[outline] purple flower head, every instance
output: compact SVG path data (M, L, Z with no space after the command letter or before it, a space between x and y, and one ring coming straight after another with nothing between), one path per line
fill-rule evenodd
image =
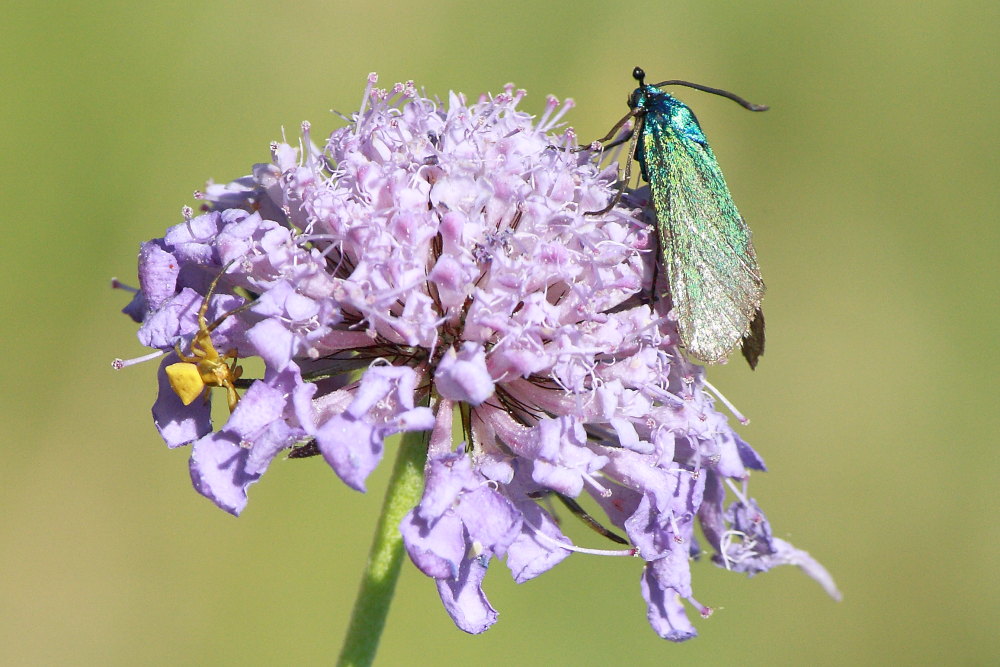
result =
M240 514L248 492L280 451L291 448L290 459L320 453L339 478L360 491L383 456L388 435L426 430L429 443L423 497L399 526L412 563L435 581L446 609L460 629L482 633L498 618L481 587L492 560L504 560L517 582L531 580L575 552L641 556L645 564L639 577L651 625L663 638L679 641L695 636L686 606L706 617L710 610L692 598L690 559L697 551L693 525L700 522L719 566L752 574L786 562L799 565L834 589L824 569L806 555L772 536L763 514L741 491L726 505L726 485L741 484L764 463L715 407L718 395L680 351L667 297L648 304L656 249L641 191L628 194L606 214L590 215L615 197L616 172L575 151L572 131L555 132L571 103L550 98L540 119L517 109L525 93L511 88L471 103L457 93L442 101L421 96L410 83L380 90L371 76L362 104L349 123L317 146L306 123L297 145L272 143L270 164L255 165L250 176L206 188L202 215L191 214L140 249L138 290L125 312L140 322L139 339L163 356L154 421L169 447L193 443L190 468L196 489L229 513ZM231 388L239 392L227 421L216 429L206 400L182 401L170 365L184 365L206 337L220 358L259 358L260 377L232 375ZM604 511L600 522L627 535L630 548L604 551L577 546L561 532L552 499L577 507L576 498ZM462 423L464 442L452 441L452 424Z

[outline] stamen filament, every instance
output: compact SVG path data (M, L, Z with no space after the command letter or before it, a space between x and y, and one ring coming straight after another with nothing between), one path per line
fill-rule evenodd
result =
M743 415L722 393L705 379L703 378L702 380L704 387L710 391L714 395L724 404L741 424L746 425L750 423L750 420Z
M125 367L154 359L164 355L165 351L161 350L157 350L141 357L125 360L118 358L114 359L111 364L113 369L119 370Z
M535 535L552 544L572 552L584 553L593 555L606 556L639 556L639 551L637 547L623 550L603 550L580 547L570 543L569 544L553 539L537 528L529 523L525 522L525 525L532 529Z

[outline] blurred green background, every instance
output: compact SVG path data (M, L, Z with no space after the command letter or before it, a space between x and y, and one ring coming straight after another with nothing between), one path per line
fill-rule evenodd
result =
M754 236L768 286L768 352L754 374L738 358L709 376L753 421L740 431L764 456L771 470L750 485L779 535L810 551L832 571L846 598L836 604L796 569L786 567L750 580L703 563L693 566L696 597L719 608L693 641L678 646L658 639L647 625L635 560L575 556L534 582L516 587L502 565L493 568L485 586L501 620L482 637L456 631L429 582L407 562L380 652L380 664L879 664L986 664L1000 659L995 630L998 614L998 288L998 4L994 2L661 2L613 4L594 0L567 2L182 2L6 3L0 45L3 213L10 236L3 242L5 361L1 408L5 459L0 471L0 662L7 664L303 664L328 662L337 655L381 500L387 465L364 496L348 490L320 460L275 461L238 521L216 509L189 487L186 451L167 451L153 429L154 364L112 372L110 359L141 354L132 322L118 312L128 297L107 287L111 275L134 283L137 243L163 233L206 180L229 181L268 157L268 142L309 119L317 139L342 123L329 110L354 111L370 70L385 84L411 78L432 94L498 92L509 80L530 91L521 107L539 114L549 93L578 102L568 119L583 140L599 137L624 113L633 65L643 65L652 80L683 78L730 89L773 110L749 115L728 101L691 91L677 91L698 113Z

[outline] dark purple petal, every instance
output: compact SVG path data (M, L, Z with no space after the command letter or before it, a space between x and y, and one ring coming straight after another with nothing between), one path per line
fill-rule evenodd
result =
M259 479L260 474L247 474L246 465L250 449L240 447L233 435L222 431L204 437L194 444L189 465L192 482L197 491L214 502L220 508L234 515L239 515L247 503L246 488Z
M371 424L345 413L334 416L317 429L315 436L317 444L327 462L346 484L359 491L366 491L365 481L381 460L383 453L383 439Z
M215 240L220 262L225 263L237 259L251 262L254 267L252 272L258 276L272 276L274 265L283 263L287 258L279 258L267 248L264 255L257 254L257 245L268 232L279 227L277 222L263 219L259 213L251 213L238 209L229 209L221 211L222 228ZM287 243L289 232L283 228L282 234Z
M722 432L716 436L715 441L718 447L718 451L716 457L715 469L718 474L733 479L739 480L746 479L748 474L741 460L735 441L729 433Z
M226 511L238 515L247 504L247 487L259 479L279 451L290 446L304 434L300 429L290 427L283 419L284 402L282 390L262 382L255 382L247 391L223 429L196 442L193 449L190 464L191 477L196 489Z
M450 348L446 351L437 368L435 375L435 386L443 397L453 400L465 402L475 406L487 400L494 393L494 384L486 365L485 353L482 346L467 341L459 352L455 352L454 348Z
M199 327L197 314L203 302L203 297L192 289L185 287L181 292L164 302L159 309L149 315L140 328L138 335L141 343L149 347L164 349L172 349L180 337L190 335L197 331ZM220 355L226 351L226 345L234 346L243 341L243 326L237 318L229 317L212 332L212 339L219 349ZM208 322L243 304L243 299L232 295L216 295L211 299L206 318Z
M660 588L671 591L684 599L690 598L692 594L691 585L691 575L689 567L689 552L688 545L685 541L675 543L662 557L648 562L646 568L656 579Z
M417 374L409 367L376 366L368 369L361 378L351 402L344 411L331 417L314 431L317 443L326 460L349 486L361 491L365 490L365 480L382 459L385 438L400 431L425 430L434 427L434 414L426 407L413 407L413 394Z
M717 552L721 551L721 542L727 529L726 525L723 505L725 498L724 480L712 471L704 471L705 483L703 501L698 510L698 520L703 533L711 546Z
M424 493L420 502L415 510L418 515L427 521L435 521L455 505L461 493L470 489L475 489L479 481L473 471L469 457L459 453L449 453L434 458L428 462L426 469Z
M766 467L762 458L752 447L736 434L733 434L742 462L745 466L751 469L756 470L766 471Z
M172 448L188 444L210 433L212 429L211 412L211 404L199 398L189 405L185 406L172 388L164 371L165 367L178 361L176 354L169 354L162 360L158 372L158 393L152 409L154 424L167 445Z
M455 508L455 512L462 520L473 543L498 555L503 555L507 548L520 532L521 516L509 500L484 483L477 488L461 495Z
M348 409L349 414L356 417L360 417L369 411L378 403L388 398L393 399L395 404L405 409L413 408L414 404L413 393L416 381L416 374L410 367L372 366L364 373L353 401Z
M140 248L138 271L141 291L150 310L155 311L168 299L176 293L179 264L173 255L162 248L159 242L151 241L142 244Z
M828 595L839 602L842 596L829 572L807 552L799 549L779 538L772 538L775 549L772 566L785 564L797 566L811 578L821 585Z
M402 431L405 432L410 431L429 430L434 427L434 416L433 411L426 407L420 406L401 412L397 417L394 424L389 426L385 432L389 434Z
M269 368L283 369L290 363L296 347L296 338L282 323L274 319L265 319L249 329L246 334L248 340Z
M665 525L666 516L661 516L655 507L648 494L644 494L634 513L625 521L625 528L629 539L639 550L643 557L649 560L661 557L672 547L669 532L669 526Z
M647 563L641 578L641 587L642 595L647 603L647 618L654 631L661 637L670 641L681 642L697 636L697 632L687 616L683 604L674 590L662 588L653 571L651 564Z
M510 570L516 583L523 583L547 571L570 555L570 550L559 547L558 543L571 544L570 540L564 536L550 515L533 502L527 501L518 504L518 508L522 513L521 531L507 549L506 565Z
M463 559L457 578L436 580L438 591L446 610L458 628L470 634L478 634L488 630L497 619L498 613L490 604L480 586L488 568L482 558Z
M221 214L217 212L210 212L186 221L169 228L164 236L164 242L180 262L193 265L206 266L215 264L214 251L212 245L219 228Z
M713 561L727 569L746 573L750 576L768 570L776 564L782 564L772 559L775 549L770 524L753 498L735 500L725 511L724 519L730 526L729 539L723 538L717 554L713 556Z
M608 459L593 452L585 446L586 436L580 423L572 418L561 417L557 419L541 419L535 430L535 440L534 463L532 477L538 484L572 497L578 496L583 487L583 475L597 471L605 465Z
M654 464L655 459L650 456L644 456L628 450L618 450L609 453L609 462L604 470L626 487L651 495L654 499L653 507L659 511L670 507L677 490L677 470L669 471L672 466L662 467Z
M407 552L418 569L426 575L438 579L455 579L458 575L459 567L467 549L463 525L460 519L453 514L449 513L430 523L420 518L415 511L410 511L400 524L400 529Z
M139 330L138 335L140 342L145 346L162 349L171 349L182 335L194 332L197 328L196 313L202 302L202 296L188 288L184 288L181 292L163 302L159 308L151 313L145 320Z
M702 475L697 477L683 470L675 470L669 473L664 473L665 478L672 480L674 487L672 493L666 498L648 492L644 495L634 513L624 524L630 540L638 547L643 558L647 560L655 560L661 558L675 550L678 544L685 544L690 540L696 511L701 503L703 491Z
M123 308L121 312L129 317L135 322L141 324L149 309L145 296L141 291L134 293L129 303Z
M237 435L242 443L250 443L250 455L247 462L247 472L262 474L276 455L304 437L305 433L302 428L289 423L286 416L289 411L286 401L286 396L303 383L294 365L279 373L268 372L266 380L254 382L245 394L224 429Z
M745 502L741 500L732 503L726 513L733 530L743 534L750 540L757 543L759 551L770 554L773 550L771 545L772 533L768 520L753 498L747 498Z
M258 381L253 383L245 393L225 426L225 430L229 431L237 435L241 441L254 441L258 433L264 430L273 422L281 418L285 405L283 393L279 388L271 386L267 383Z

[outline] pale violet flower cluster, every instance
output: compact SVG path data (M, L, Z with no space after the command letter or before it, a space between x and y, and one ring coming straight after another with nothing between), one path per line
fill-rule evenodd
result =
M699 368L680 353L667 299L649 300L655 244L640 193L629 193L611 212L593 217L615 194L616 170L600 168L588 153L576 152L572 131L555 132L569 104L551 99L537 120L517 107L525 93L511 88L471 103L456 93L444 101L423 97L409 84L379 90L371 76L359 111L317 147L306 123L297 145L273 143L271 163L254 165L252 176L206 189L203 208L140 247L139 288L125 311L140 324L139 339L162 357L153 421L169 447L191 445L190 471L195 488L225 511L238 515L247 504L247 491L284 449L290 459L320 453L343 482L360 491L382 458L388 435L426 430L428 446L424 497L399 526L412 562L435 582L447 612L465 632L482 633L498 618L481 586L490 564L502 559L518 583L534 578L577 551L634 555L651 626L662 637L679 642L697 634L684 609L706 616L712 611L692 596L690 563L706 546L718 566L752 575L780 564L796 564L837 595L827 572L807 554L774 537L761 510L745 492L749 469L764 470L762 460L729 426ZM167 368L206 358L222 360L220 381L239 396L226 422L215 428L196 373L194 394L184 399ZM605 551L576 546L561 530L553 509L582 497L605 513L597 521L626 535L629 547ZM259 358L260 377L238 377L235 358ZM460 443L452 438L454 423L461 423L465 436ZM694 535L696 521L703 528L705 546Z

